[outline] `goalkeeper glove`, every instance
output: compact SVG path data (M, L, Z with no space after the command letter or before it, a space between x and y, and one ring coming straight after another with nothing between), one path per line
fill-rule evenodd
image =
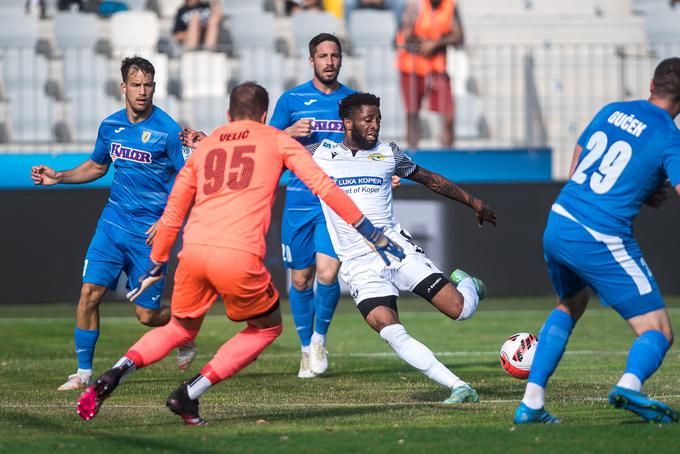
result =
M364 216L354 227L368 241L389 267L390 261L388 255L400 262L405 256L402 248L387 237L385 236L382 228L374 226L369 219Z
M164 277L165 262L156 262L149 258L150 263L146 272L138 279L139 285L126 294L129 301L133 302L149 287Z

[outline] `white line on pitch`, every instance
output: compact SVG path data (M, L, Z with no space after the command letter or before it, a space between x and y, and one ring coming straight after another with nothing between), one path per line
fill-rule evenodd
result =
M370 403L362 402L350 403L346 402L330 403L283 403L279 402L272 404L248 403L248 408L269 408L276 407L276 409L295 408L313 408L318 407L327 408L342 407L340 408L370 407L429 406L443 404L439 401L401 401L399 402L378 402ZM1 405L4 408L12 408L16 409L27 408L53 409L74 408L76 404L16 404L10 403ZM152 404L141 405L135 404L124 404L106 403L105 408L140 409L163 409L166 407L160 404L156 405ZM575 397L573 398L560 398L559 401L577 401L604 402L608 400L606 397ZM498 399L480 400L479 404L496 404L519 403L519 397L516 399ZM680 398L679 394L672 395L650 396L655 399L663 400L676 399ZM202 403L201 408L206 408L217 407L221 408L225 407L223 403Z

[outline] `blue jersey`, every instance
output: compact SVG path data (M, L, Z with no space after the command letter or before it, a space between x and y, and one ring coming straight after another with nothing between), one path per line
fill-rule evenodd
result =
M583 224L605 233L631 235L633 219L637 216L641 205L668 178L674 186L680 183L680 132L668 112L645 100L618 102L607 105L598 113L580 136L578 143L583 149L573 175L561 191L556 201Z
M108 201L100 218L100 222L108 222L137 235L144 235L146 230L159 219L163 212L176 175L183 166L190 149L183 147L179 137L180 127L171 117L158 107L154 107L150 117L139 123L132 123L128 120L125 108L106 118L100 125L94 150L90 159L99 164L113 164L114 174Z
M344 128L338 112L339 102L344 98L356 91L341 84L339 88L330 94L326 94L318 90L310 80L283 93L277 102L274 112L270 121L270 125L278 129L283 130L301 119L312 119L312 132L311 136L296 138L301 144L306 145L320 142L327 139L340 143L344 137ZM320 202L304 184L301 180L291 173L288 183L286 199L286 208L303 209L316 209L321 210Z

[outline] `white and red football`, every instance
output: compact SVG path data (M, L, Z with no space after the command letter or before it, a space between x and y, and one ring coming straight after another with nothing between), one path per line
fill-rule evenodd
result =
M530 333L523 332L514 334L507 338L506 342L502 345L500 352L500 361L503 368L509 375L521 379L527 379L530 371L534 356L538 343L537 337Z

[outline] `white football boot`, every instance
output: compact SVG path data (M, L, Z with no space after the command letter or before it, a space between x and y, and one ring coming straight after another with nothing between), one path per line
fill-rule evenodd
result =
M302 355L300 363L300 368L298 374L298 378L313 378L317 375L311 370L310 365L310 352L302 352Z
M75 373L76 374L69 375L67 381L58 388L58 390L63 391L84 389L86 387L91 383L91 374Z
M310 350L309 365L312 372L316 375L320 375L326 372L328 366L327 351L323 342L314 342L312 341L310 345Z
M192 363L197 355L196 346L194 341L191 341L177 348L176 363L179 369L183 371L189 368Z

